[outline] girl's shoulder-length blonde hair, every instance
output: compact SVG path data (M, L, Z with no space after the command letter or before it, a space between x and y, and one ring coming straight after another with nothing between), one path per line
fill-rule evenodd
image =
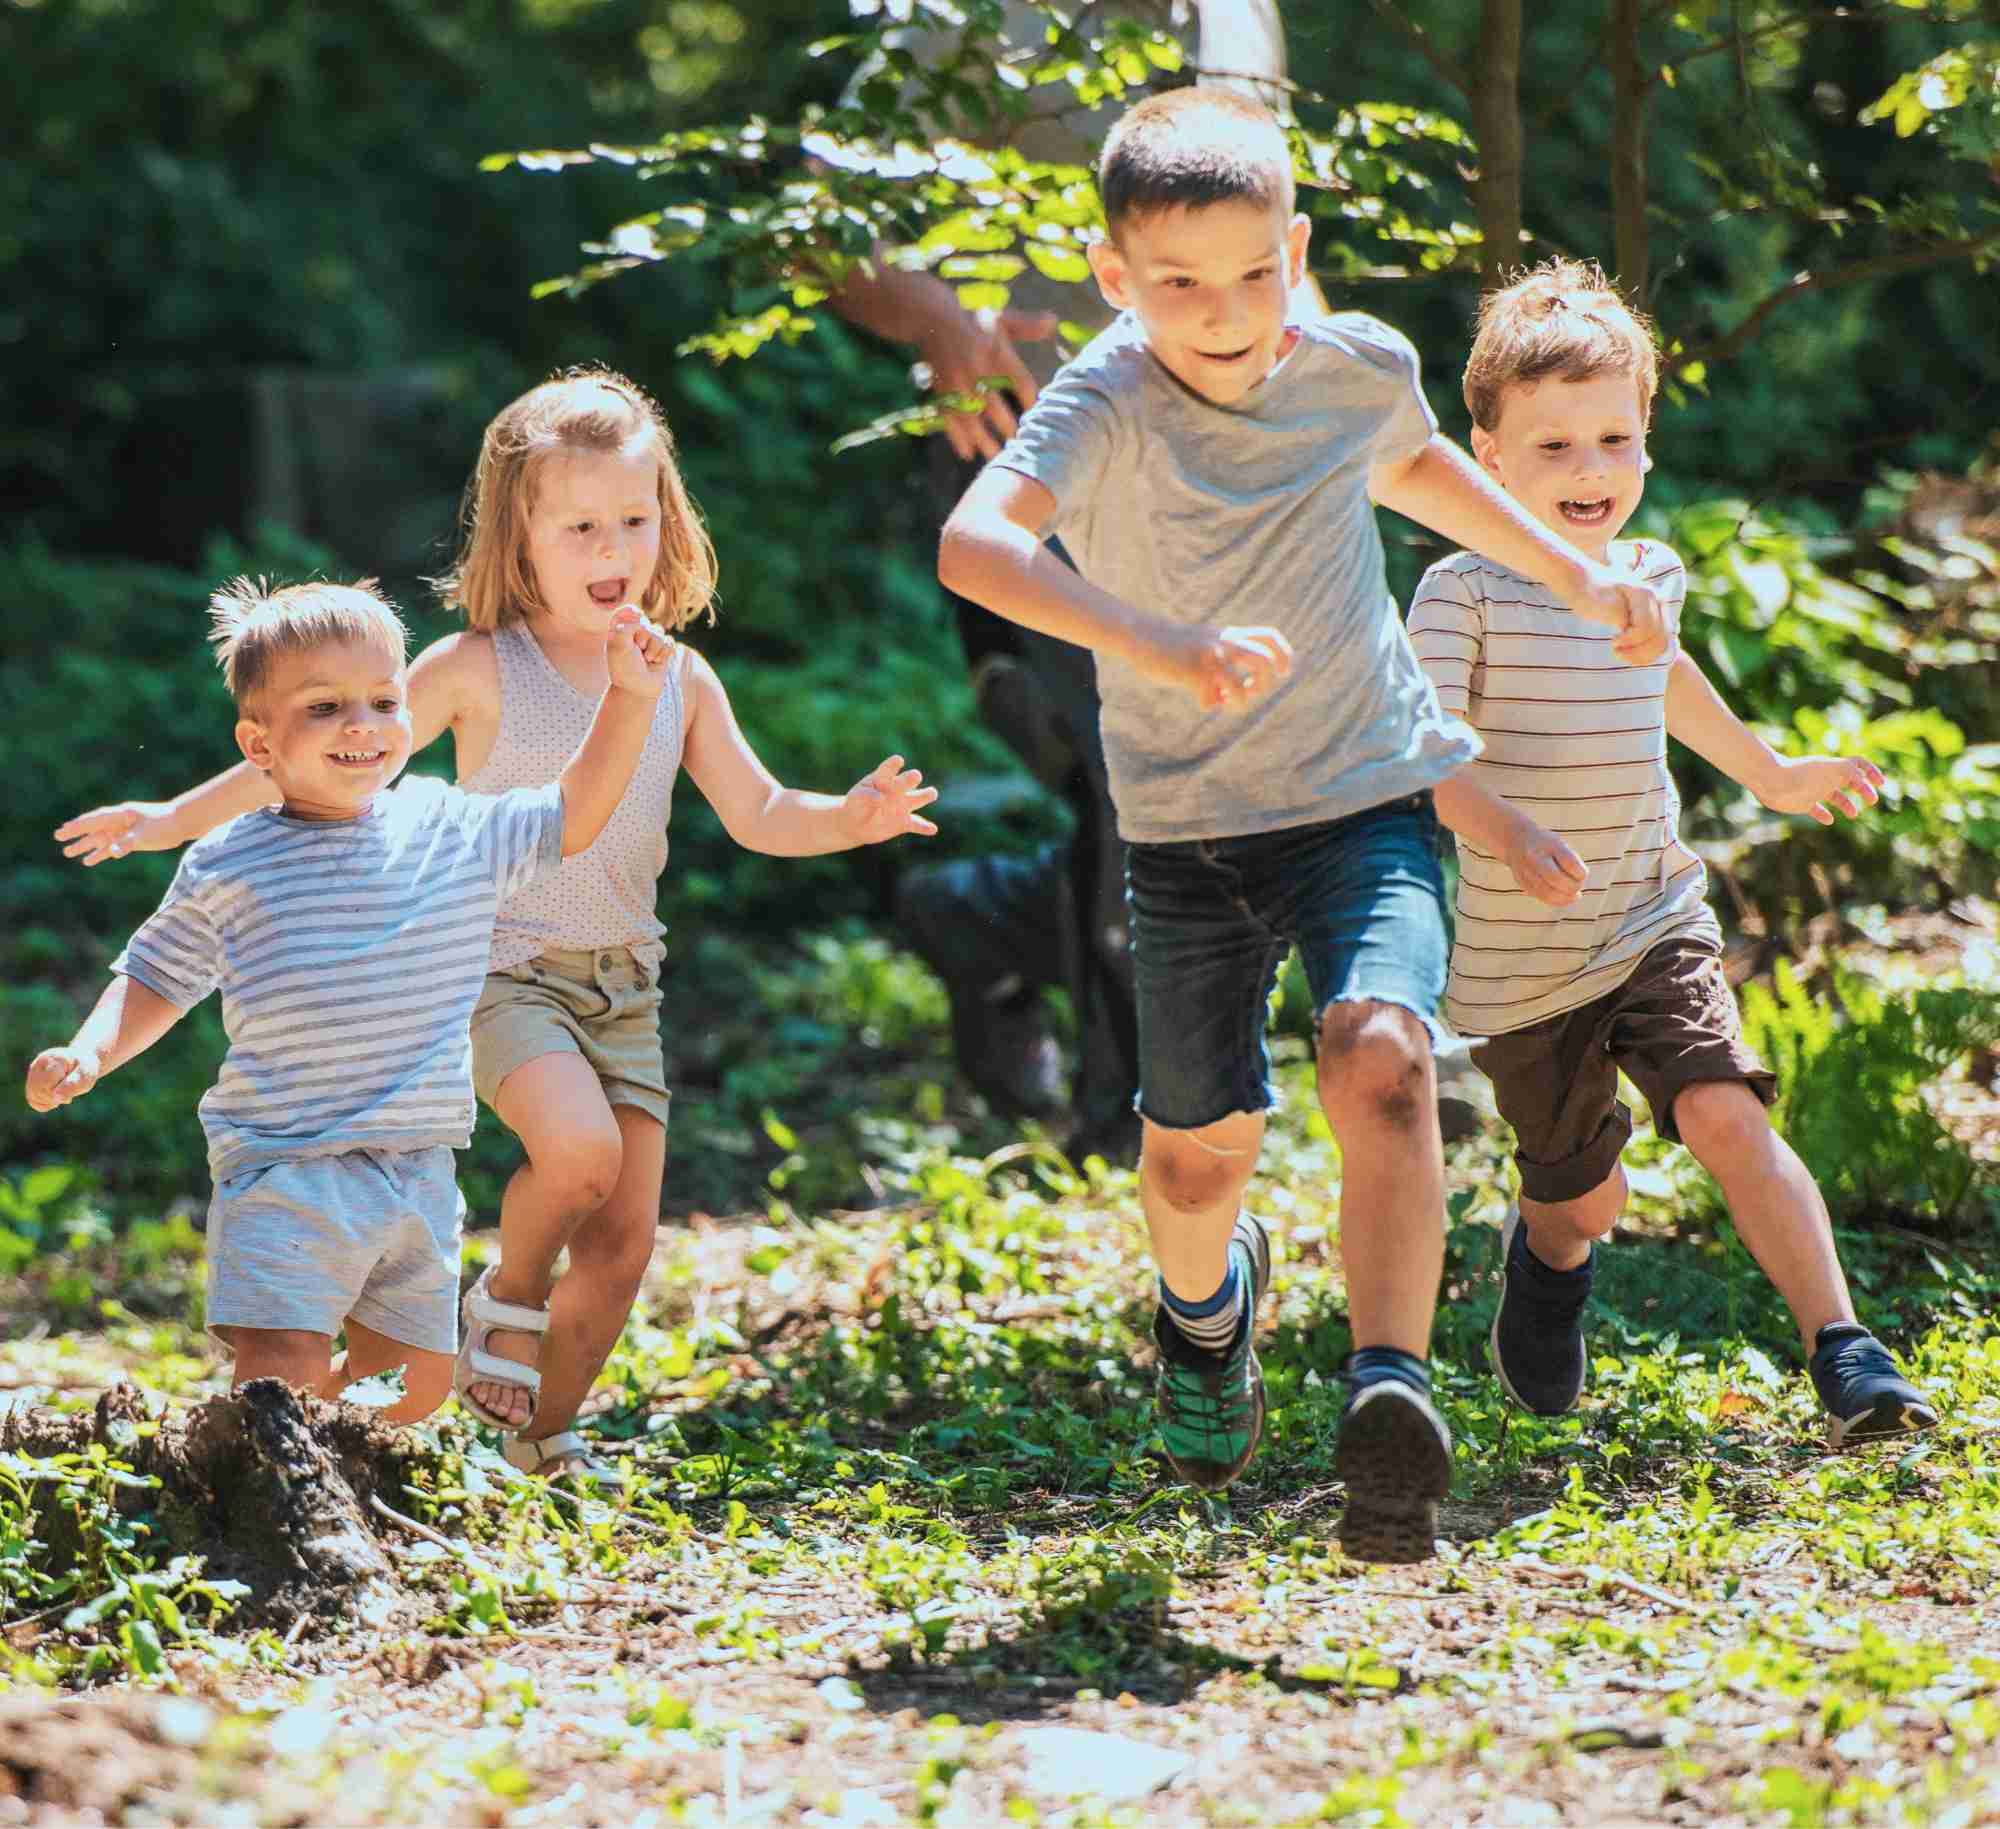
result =
M545 457L561 451L629 452L650 447L657 460L661 534L658 565L638 604L660 626L676 630L713 611L717 569L714 548L677 467L671 434L658 404L638 384L608 367L588 366L564 370L512 402L488 425L461 510L461 551L451 571L432 581L447 605L459 610L472 628L487 631L524 619L544 608L528 558L527 541L538 466Z

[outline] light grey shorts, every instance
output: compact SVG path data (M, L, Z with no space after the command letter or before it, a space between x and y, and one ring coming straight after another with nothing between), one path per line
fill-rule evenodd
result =
M443 1146L411 1151L362 1150L279 1162L226 1178L215 1186L207 1223L207 1320L211 1333L219 1326L338 1334L347 1317L404 1345L444 1353L456 1352L461 1228L465 1207L455 1179L453 1151Z

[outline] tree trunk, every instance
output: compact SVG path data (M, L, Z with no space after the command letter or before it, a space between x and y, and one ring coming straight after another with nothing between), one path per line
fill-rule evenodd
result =
M1611 0L1609 15L1609 59L1614 101L1611 170L1616 278L1627 298L1640 307L1646 306L1650 281L1647 214L1648 193L1646 113L1650 88L1639 54L1641 0Z
M1523 139L1519 102L1519 77L1523 30L1523 0L1483 0L1479 49L1469 99L1472 129L1480 152L1475 198L1482 238L1482 283L1490 289L1521 263Z

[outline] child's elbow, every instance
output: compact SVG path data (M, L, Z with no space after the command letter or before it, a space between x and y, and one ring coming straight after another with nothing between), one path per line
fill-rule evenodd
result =
M940 535L937 558L937 575L944 588L960 596L970 596L969 583L976 564L976 538L955 513L946 523Z

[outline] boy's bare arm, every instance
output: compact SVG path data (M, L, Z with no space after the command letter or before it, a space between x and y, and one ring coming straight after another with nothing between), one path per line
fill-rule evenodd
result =
M1243 703L1290 671L1291 648L1281 631L1265 627L1184 626L1149 614L1090 583L1045 546L1040 537L1054 515L1055 499L1043 484L1006 469L990 466L975 479L946 524L940 544L939 577L947 588L1020 625L1125 662L1149 678L1183 688L1209 707Z
M1434 802L1440 822L1481 851L1506 863L1522 891L1554 907L1573 903L1587 880L1587 867L1563 838L1538 825L1501 797L1478 784L1469 765L1434 788Z
M38 1112L50 1111L87 1093L98 1080L154 1044L181 1018L182 1009L127 975L114 976L68 1046L44 1050L30 1063L25 1086L27 1103Z
M1450 440L1435 435L1415 456L1401 463L1379 467L1370 477L1370 495L1376 501L1543 585L1579 616L1620 631L1613 650L1632 664L1648 664L1671 651L1675 637L1656 594L1648 587L1588 558L1532 515Z
M1681 653L1669 671L1666 695L1666 721L1669 734L1752 792L1761 804L1774 811L1808 814L1824 826L1834 824L1837 812L1853 818L1877 801L1884 776L1870 760L1854 757L1783 758L1737 717L1689 655Z
M232 819L282 799L267 773L242 761L168 801L128 801L95 808L72 818L53 831L65 854L88 867L133 853L173 849L191 842ZM451 636L431 645L411 667L409 689L414 751L420 751L456 721L456 656L464 636Z

